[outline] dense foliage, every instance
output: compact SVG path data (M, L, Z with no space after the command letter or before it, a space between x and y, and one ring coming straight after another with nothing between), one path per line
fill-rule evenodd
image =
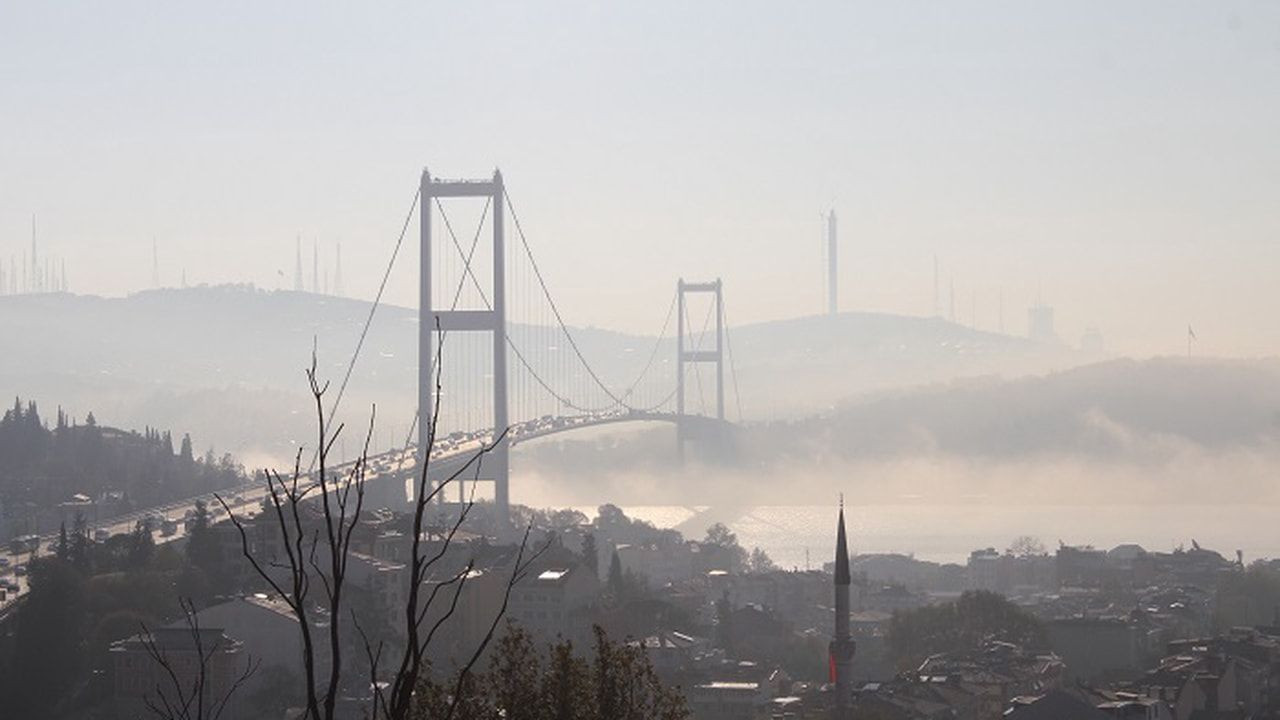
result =
M13 634L0 637L0 708L15 710L13 717L31 718L52 717L97 706L110 696L110 644L139 633L143 624L160 627L182 618L178 598L190 598L200 607L236 590L228 563L234 560L222 557L210 532L210 517L201 503L193 520L184 555L173 544L155 545L150 526L141 520L132 533L115 535L102 542L93 541L82 518L62 530L52 555L30 560L30 592L7 625ZM273 698L262 698L258 701L269 704Z
M47 509L72 499L77 493L99 502L106 493L120 493L121 509L152 506L244 482L243 470L228 455L216 459L211 451L202 458L195 458L189 436L184 436L176 452L171 434L148 428L142 434L98 426L91 412L81 425L59 409L52 429L42 417L35 403L16 399L0 420L0 479L0 501L9 507L26 504Z
M528 634L512 623L492 651L488 671L420 684L415 717L425 719L446 717L449 704L455 693L460 697L453 716L459 720L683 720L689 716L679 690L665 687L655 674L645 652L638 646L614 642L597 626L590 659L577 654L570 642L562 641L540 653Z
M999 594L985 591L966 591L954 602L896 612L891 620L887 640L888 648L896 667L906 669L917 667L928 656L940 653L964 653L976 650L987 640L999 640L1015 643L1028 648L1042 648L1047 643L1044 628L1037 619Z
M1262 562L1251 565L1246 572L1221 573L1215 606L1215 623L1218 629L1225 631L1234 626L1247 626L1277 623L1280 612L1280 570L1275 562Z

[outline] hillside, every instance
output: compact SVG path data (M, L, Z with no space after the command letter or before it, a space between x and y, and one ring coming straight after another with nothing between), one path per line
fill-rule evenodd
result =
M1280 464L1280 360L1235 361L1166 358L1141 361L1113 360L1038 376L966 378L928 386L884 391L841 402L819 416L754 424L740 430L736 467L676 463L669 431L655 429L627 436L563 436L524 449L520 465L541 497L585 503L598 496L622 498L630 503L728 506L802 503L843 491L857 504L950 503L986 505L1098 504L1112 506L1263 504L1280 502L1274 469Z
M290 456L293 439L311 437L304 374L314 341L323 373L339 381L369 309L366 302L303 293L225 286L148 291L122 298L54 294L0 297L0 335L12 339L0 355L0 395L55 399L75 414L94 410L102 420L125 426L156 424L192 433L199 446L233 451L251 465L259 459ZM734 417L740 404L745 418L797 417L831 407L835 400L869 392L984 375L1018 376L1076 364L1082 360L1067 349L969 329L936 319L849 313L735 327L730 338L741 401L730 394L727 406ZM416 311L386 305L380 308L344 402L349 422L364 424L370 405L378 403L382 444L404 434L416 403ZM589 328L572 329L583 352L612 387L623 387L639 373L654 347L654 339ZM522 347L553 346L558 340L548 329L515 325L511 334ZM446 356L444 384L446 391L478 384ZM672 387L673 340L657 348L659 382ZM703 371L704 405L710 405L711 375ZM690 379L691 407L698 408L697 383Z
M1163 358L1143 361L1113 360L1036 377L1008 380L986 379L962 381L846 402L829 415L786 425L771 425L763 429L799 448L818 445L825 451L850 458L888 457L927 452L978 457L1011 458L1051 454L1098 458L1123 458L1181 445L1216 451L1265 446L1280 440L1280 360L1239 361Z

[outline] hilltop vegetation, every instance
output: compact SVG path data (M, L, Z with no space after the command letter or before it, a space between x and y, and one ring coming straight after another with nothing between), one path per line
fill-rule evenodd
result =
M119 493L118 510L148 507L244 482L243 470L227 454L218 459L210 451L200 458L195 457L190 437L184 435L176 451L171 433L148 428L141 433L99 426L90 412L82 424L59 409L51 428L41 416L36 403L16 399L0 420L0 477L0 500L7 509L28 506L38 509L52 508L80 493L97 502L109 493Z
M697 466L683 469L676 462L669 430L660 428L624 435L553 438L522 449L521 469L547 484L539 491L571 503L576 487L637 503L652 503L652 493L695 494L699 503L772 503L839 490L857 492L863 500L898 501L905 495L934 498L997 498L1019 502L1253 502L1278 500L1272 469L1280 458L1280 360L1165 359L1108 361L1041 376L1008 379L985 377L866 395L838 403L827 413L795 421L782 420L747 426L738 432L738 467ZM741 483L740 468L751 468L753 483Z
M850 458L889 457L924 452L1001 458L1070 453L1078 457L1124 458L1160 453L1183 445L1214 451L1266 446L1280 439L1280 362L1156 359L1147 361L1115 360L1043 376L1008 380L988 378L883 395L840 405L830 416L791 424L770 425L769 432L802 452L820 445L822 451Z

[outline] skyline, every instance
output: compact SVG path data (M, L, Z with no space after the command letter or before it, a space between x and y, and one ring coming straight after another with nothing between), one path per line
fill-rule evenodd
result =
M959 297L958 320L995 330L1002 297L1007 332L1023 335L1024 309L1041 300L1057 308L1059 335L1073 345L1093 325L1121 355L1178 354L1188 322L1197 328L1204 354L1252 355L1280 353L1280 333L1257 310L1280 299L1268 272L1280 258L1272 199L1280 185L1280 152L1270 140L1280 103L1259 87L1280 87L1280 10L1243 4L1169 8L1088 4L1061 11L982 6L918 15L912 7L821 5L819 18L780 16L763 4L698 7L595 8L567 4L556 14L506 4L473 12L399 7L380 16L263 7L205 14L184 9L86 8L70 17L40 6L3 10L0 99L16 111L0 116L0 258L22 252L32 213L41 217L41 244L69 258L76 291L114 296L148 286L154 237L166 283L252 282L263 288L289 287L297 237L347 245L343 278L347 296L370 298L424 163L441 176L477 176L501 166L525 226L571 322L649 335L676 278L723 277L733 320L739 324L821 313L824 308L822 212L834 208L841 217L841 309L932 315L934 255ZM387 295L391 303L414 306L416 243L410 242Z

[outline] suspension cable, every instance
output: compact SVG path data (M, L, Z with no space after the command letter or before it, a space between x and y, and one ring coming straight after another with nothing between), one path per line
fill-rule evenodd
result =
M623 394L622 397L625 400L634 392L644 377L648 372L657 356L660 346L661 341L665 338L677 303L677 296L673 292L671 304L670 304L659 335L655 343L647 361L643 368L637 376L635 380Z
M702 328L697 335L697 341L693 348L695 352L700 351L712 318L714 314L715 304L713 303L708 306L708 311ZM694 363L693 368L698 391L699 403L700 408L704 414L710 414L706 405L700 371L701 363ZM690 325L688 314L688 308L686 304L685 311L685 315L686 323Z
M530 247L517 214L509 196L504 187L503 194L507 204L511 211L513 221L535 276L565 337L568 341L575 354L597 386L614 401L615 405L624 405L623 401L609 389L586 360L573 336L568 330L567 326L551 294Z
M329 418L335 417L353 372L376 312L379 307L395 263L401 248L414 212L418 206L420 198L420 189L416 189L411 204L383 275L373 302L370 308L351 358L348 364L338 391L328 413ZM316 448L308 467L308 472L311 472L318 458L320 448Z
M729 321L727 315L727 305L721 297L721 311L724 322L724 331L725 341L730 363L730 369L739 424L743 423L743 417L735 362L732 347Z

